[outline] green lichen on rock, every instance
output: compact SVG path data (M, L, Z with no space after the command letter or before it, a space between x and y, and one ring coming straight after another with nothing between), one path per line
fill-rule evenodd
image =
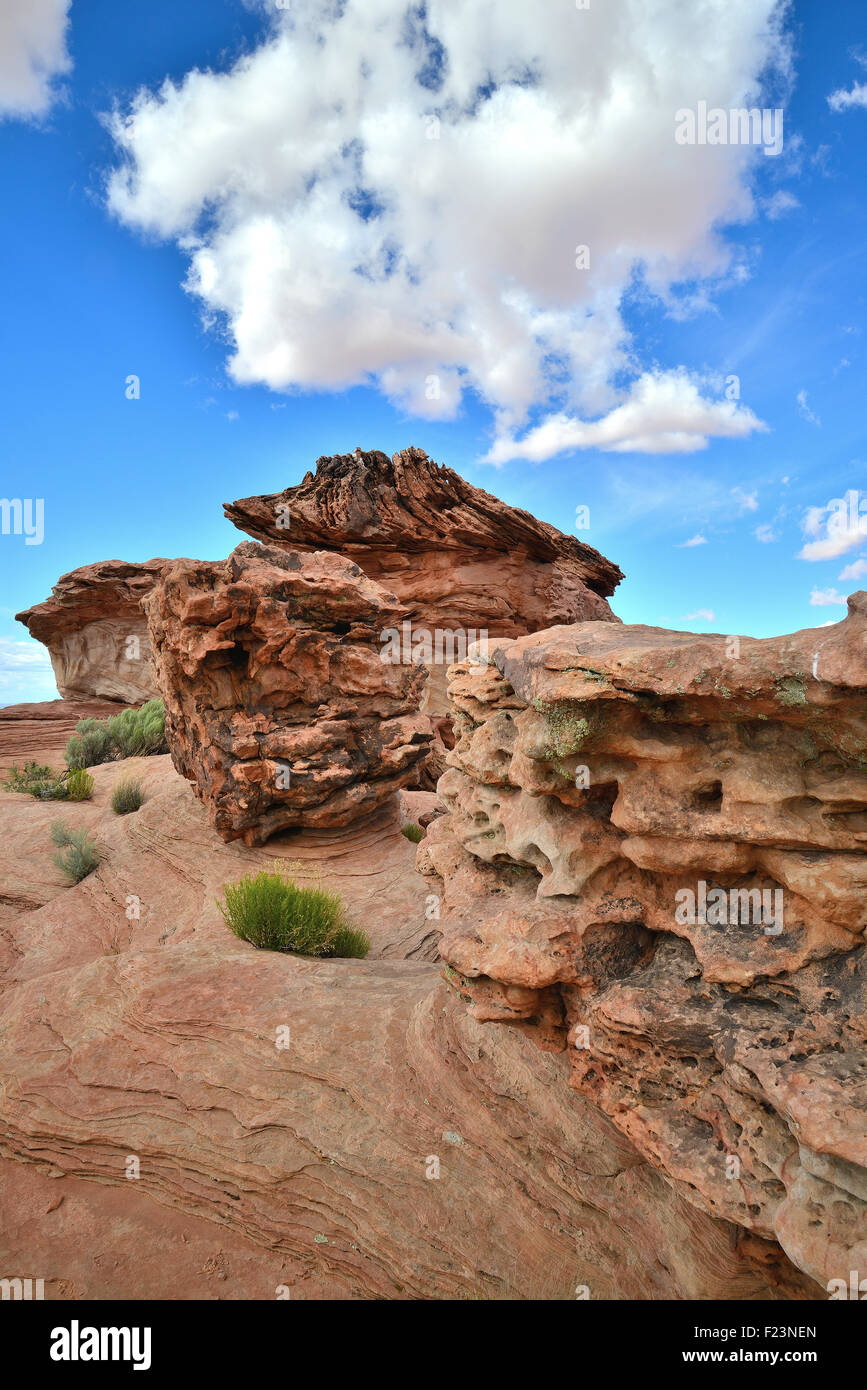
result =
M558 762L580 751L591 732L591 721L584 715L578 713L576 702L562 701L549 704L535 698L531 704L545 717L547 738L545 752L545 757L554 762Z
M805 680L799 673L791 676L781 677L776 680L776 692L775 699L780 703L786 706L795 706L807 704Z

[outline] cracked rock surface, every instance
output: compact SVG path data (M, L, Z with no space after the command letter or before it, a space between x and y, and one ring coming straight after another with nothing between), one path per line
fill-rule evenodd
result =
M220 836L255 844L290 826L343 826L376 809L414 779L432 738L427 720L417 710L425 673L415 666L382 662L379 632L402 618L403 610L395 597L363 574L355 563L333 553L287 552L245 541L222 563L181 561L166 571L145 602L158 685L166 710L166 735L176 768L192 782Z

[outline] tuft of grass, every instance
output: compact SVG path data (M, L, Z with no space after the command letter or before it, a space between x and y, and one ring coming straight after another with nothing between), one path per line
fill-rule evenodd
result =
M425 830L420 826L413 823L408 823L402 827L401 832L408 840L414 843L420 843L425 836Z
M83 801L92 798L94 787L94 778L83 769L74 769L69 772L66 778L66 789L68 799L72 801Z
M146 799L141 782L134 777L128 776L118 780L113 787L111 797L111 807L116 814L121 815L137 811Z
M56 821L51 826L51 838L57 850L52 859L56 867L73 882L79 882L96 869L99 863L99 853L95 843L84 828L70 829L64 821Z
M160 699L152 699L138 709L128 709L103 721L91 718L78 721L75 734L70 738L65 751L65 759L70 769L80 769L107 762L138 756L152 755L167 751L164 705Z
M316 957L347 957L362 958L368 954L371 942L365 933L350 926L345 918L343 905L338 895L318 888L302 888L279 874L262 871L256 876L247 876L224 887L224 901L217 904L227 924L235 935L260 948Z

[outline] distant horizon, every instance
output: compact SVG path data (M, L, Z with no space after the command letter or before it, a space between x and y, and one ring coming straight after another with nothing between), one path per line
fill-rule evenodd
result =
M590 544L625 572L611 604L623 622L767 638L842 619L847 596L867 583L867 495L863 417L867 288L867 206L861 192L867 144L867 22L852 0L828 10L801 0L718 0L717 41L705 45L702 14L680 6L619 26L615 6L529 14L510 0L487 11L486 25L450 25L446 5L406 33L395 18L379 29L356 0L326 16L316 5L227 0L205 9L157 0L141 14L93 0L51 7L39 60L9 43L0 78L0 187L9 215L0 229L5 308L0 367L8 387L0 430L5 500L44 500L44 540L0 534L0 692L8 704L56 697L48 655L13 616L47 598L60 575L107 558L223 557L239 542L221 503L298 484L320 455L417 445L473 483ZM769 112L766 141L713 143L714 110ZM855 493L855 523L834 527L834 503Z

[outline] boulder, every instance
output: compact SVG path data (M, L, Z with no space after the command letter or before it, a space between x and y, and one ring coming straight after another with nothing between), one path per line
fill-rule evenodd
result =
M139 564L111 559L82 567L62 576L54 586L50 598L16 615L33 637L48 648L60 696L72 700L85 700L93 697L140 705L156 694L149 639L141 601L171 561L157 558Z
M867 1266L867 699L867 593L852 596L844 622L775 639L738 639L591 622L486 645L481 664L466 661L450 673L456 744L438 788L449 812L431 824L418 861L444 894L442 954L478 1020L506 1022L569 1060L571 1086L603 1109L620 1131L698 1207L764 1239L776 1239L798 1267L821 1284Z
M180 561L166 570L145 602L158 686L166 707L166 732L175 767L193 783L221 837L259 843L288 826L343 826L375 809L414 778L431 740L428 721L417 713L424 671L381 660L380 630L402 620L405 611L395 597L362 573L354 562L332 553L291 552L246 541L223 562Z
M274 494L245 498L225 505L225 514L238 528L263 541L296 550L336 550L357 562L366 573L395 593L406 609L406 627L400 626L392 640L406 661L421 660L431 673L421 707L435 719L447 713L444 672L452 662L465 657L467 642L481 634L516 636L556 624L590 619L618 623L606 600L623 576L621 570L591 547L468 483L450 468L436 464L422 449L411 447L389 456L379 451L321 457L299 485Z

